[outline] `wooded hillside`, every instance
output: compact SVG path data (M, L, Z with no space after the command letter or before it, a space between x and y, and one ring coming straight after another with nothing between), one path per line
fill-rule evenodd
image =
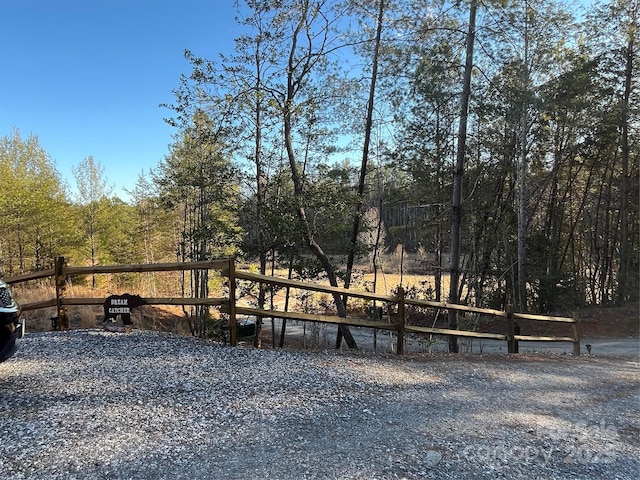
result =
M238 256L257 264L262 274L277 266L302 279L322 275L335 285L348 286L359 270L416 273L434 278L429 293L436 300L451 298L449 278L456 279L453 289L461 301L481 307L501 308L511 300L518 311L551 312L590 304L607 305L638 301L640 261L639 190L638 0L609 0L580 12L559 1L468 1L458 2L387 0L246 0L237 20L244 33L235 40L235 49L207 59L186 50L192 70L176 80L175 103L163 107L168 122L176 128L175 141L156 169L140 179L126 201L113 195L98 158L80 158L73 179L63 179L35 134L25 138L16 130L0 138L0 205L4 221L0 234L0 275L8 276L52 267L53 257L64 256L75 265L192 261ZM207 275L196 272L184 285L195 296L208 292ZM454 182L460 180L460 202L455 201ZM465 98L465 64L471 81ZM256 302L263 307L266 292L260 291Z

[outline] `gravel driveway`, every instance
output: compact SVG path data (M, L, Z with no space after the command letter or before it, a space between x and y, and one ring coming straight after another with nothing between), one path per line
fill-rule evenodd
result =
M451 479L582 479L586 478L631 479L640 475L640 367L636 358L590 356L577 358L564 355L457 355L439 354L404 357L331 351L311 353L235 348L155 332L109 333L98 330L27 334L16 357L0 365L0 475L5 479Z

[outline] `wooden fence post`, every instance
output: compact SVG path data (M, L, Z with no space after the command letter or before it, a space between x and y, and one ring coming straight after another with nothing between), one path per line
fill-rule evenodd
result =
M396 353L399 355L404 355L404 345L405 323L405 306L404 299L405 295L404 290L401 286L399 286L397 295L398 299L398 313L397 336L397 349Z
M65 258L61 256L55 258L55 276L54 278L56 290L57 327L60 330L69 330L69 324L66 309L62 302L66 295L66 276L64 272L65 262Z
M572 325L574 337L573 350L573 356L580 356L580 340L581 342L580 333L580 320L577 312L574 312L572 316L575 321Z
M514 311L514 306L510 303L506 306L507 320L507 332L506 332L508 344L508 353L517 353L515 334Z
M230 340L230 346L237 346L237 330L236 307L236 288L235 265L234 259L230 257L229 262L229 318Z

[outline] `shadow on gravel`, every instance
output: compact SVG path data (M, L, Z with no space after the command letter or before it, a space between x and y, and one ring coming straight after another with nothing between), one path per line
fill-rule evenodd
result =
M0 463L5 479L114 479L137 478L297 479L494 478L636 478L640 467L639 364L636 360L555 355L469 355L427 354L401 357L360 352L297 352L231 348L187 338L149 332L137 332L127 335L88 331L30 334L16 357L0 365L0 420L3 424Z

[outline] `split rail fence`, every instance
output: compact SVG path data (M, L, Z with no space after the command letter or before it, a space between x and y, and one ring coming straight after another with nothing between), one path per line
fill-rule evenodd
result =
M228 296L212 298L142 298L150 305L205 305L217 307L229 316L230 343L237 346L237 319L239 315L302 321L370 328L395 332L397 336L396 353L403 355L405 334L423 334L506 341L508 353L517 353L519 341L554 342L569 342L573 344L573 355L580 355L579 317L561 317L516 313L509 307L505 311L425 300L406 298L403 288L399 287L396 295L385 295L317 284L252 273L235 269L234 259L195 262L76 267L66 265L64 257L57 257L53 269L11 277L4 280L7 284L17 284L53 276L56 288L56 297L51 299L22 305L22 311L56 307L59 329L69 329L66 307L74 305L102 305L106 298L68 298L65 287L69 276L78 275L157 272L196 270L216 270L229 280ZM290 311L259 309L238 304L236 297L237 281L246 281L286 288L292 288L384 303L395 306L394 321L325 315ZM409 305L417 307L469 313L505 319L504 333L496 333L448 329L411 325L407 324L406 309ZM553 322L571 324L573 336L535 336L518 334L518 320Z

